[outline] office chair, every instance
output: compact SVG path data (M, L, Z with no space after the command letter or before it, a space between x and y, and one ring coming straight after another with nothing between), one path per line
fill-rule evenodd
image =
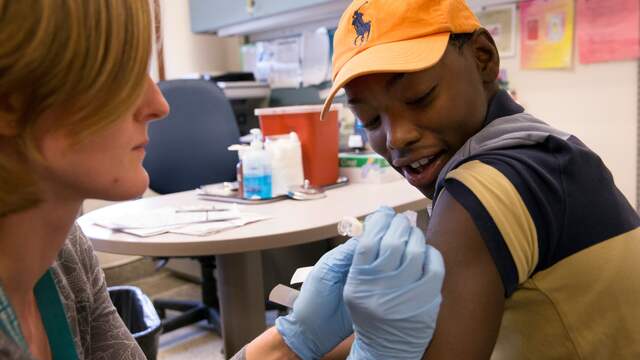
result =
M235 180L236 174L237 153L226 150L228 146L237 143L240 135L237 123L230 104L222 91L212 82L204 80L171 80L159 82L159 87L170 106L170 114L163 120L151 123L149 127L150 142L146 148L147 154L143 163L150 177L150 189L158 193L165 194L194 189L202 185ZM202 302L157 299L153 302L162 320L163 332L168 332L206 319L216 332L220 333L219 305L217 295L217 287L213 272L215 265L215 256L196 257L200 264L202 273ZM176 310L183 313L171 318L166 318L166 310Z
M239 142L240 133L231 106L224 94L213 82L202 80L171 80L160 82L158 85L170 106L170 113L165 119L150 124L149 131L150 142L147 147L147 154L144 161L144 165L150 176L150 188L158 193L163 194L195 189L201 185L235 180L236 174L237 153L226 150L228 146Z

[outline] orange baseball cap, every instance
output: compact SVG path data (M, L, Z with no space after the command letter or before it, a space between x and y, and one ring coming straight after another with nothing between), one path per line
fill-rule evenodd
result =
M478 29L481 25L464 0L355 0L343 13L334 37L334 49L332 74L333 84L325 103L321 115L323 119L337 91L354 78L371 73L411 72L425 69L437 63L444 53L451 33L471 33Z

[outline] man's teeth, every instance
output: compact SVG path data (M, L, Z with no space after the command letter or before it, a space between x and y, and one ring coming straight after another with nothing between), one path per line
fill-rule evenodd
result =
M411 167L415 169L418 169L427 164L434 158L434 156L430 156L419 160L415 162L410 164Z

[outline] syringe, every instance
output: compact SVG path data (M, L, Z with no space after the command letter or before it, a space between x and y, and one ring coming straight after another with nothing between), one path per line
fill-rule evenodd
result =
M346 217L339 221L337 226L339 234L343 236L353 237L358 236L362 234L364 229L363 227L363 223L358 220L357 218L353 217Z
M337 226L339 235L350 237L355 237L361 235L364 230L364 224L355 217L345 217L339 221ZM401 214L405 215L413 226L416 226L417 220L417 212L413 211L406 211Z

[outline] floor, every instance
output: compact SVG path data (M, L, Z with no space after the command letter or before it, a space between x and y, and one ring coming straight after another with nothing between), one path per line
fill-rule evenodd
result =
M105 274L109 285L127 284L139 287L144 293L152 299L159 298L194 300L200 300L201 293L199 284L186 280L175 275L170 270L162 269L156 272L152 260L142 258L130 263L105 269ZM206 359L213 360L224 359L222 348L223 344L220 336L206 327L206 322L180 329L160 336L158 360L170 360L187 359L191 360ZM278 313L273 311L266 314L266 323L272 325ZM130 279L130 274L138 274L138 279ZM174 315L168 311L167 316Z
M125 284L139 287L148 296L152 299L157 298L162 298L198 300L202 297L199 285L176 276L170 271L163 269L156 271L153 263L148 259L141 259L130 263L105 269L105 274L109 286ZM216 333L206 328L204 321L203 324L197 324L174 331L160 336L158 359L164 360L190 359L188 360L207 359L215 360L224 359L222 353L222 340ZM138 274L139 279L131 279L129 274ZM169 316L174 315L168 311Z
M197 300L201 300L201 293L199 284L179 277L165 267L159 270L155 269L158 264L149 258L124 256L98 253L100 263L105 272L106 279L109 286L120 285L133 285L139 287L148 296L152 299L159 298ZM159 359L169 360L178 359L196 360L201 359L224 359L221 349L223 345L221 337L206 328L205 322L161 335L159 347ZM271 270L264 278L266 288L270 288L278 283L283 283L299 267L315 263L320 256L327 250L328 242L316 242L302 246L281 248L276 251L264 251L262 260L263 265ZM277 317L277 311L267 312L265 319L267 326L272 325ZM176 268L177 260L173 258L171 267ZM344 239L333 239L328 243L342 241ZM168 311L169 316L173 315Z

